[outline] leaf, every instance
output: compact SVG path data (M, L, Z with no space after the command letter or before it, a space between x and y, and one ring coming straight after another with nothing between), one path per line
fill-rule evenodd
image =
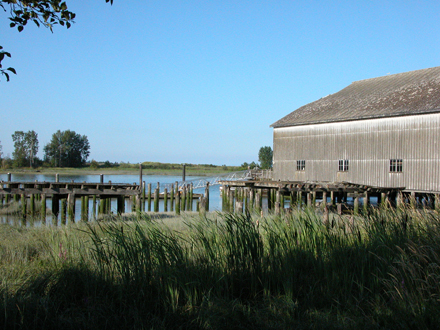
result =
M16 74L17 74L15 69L11 67L10 67L5 70L8 70L13 73Z
M18 31L21 32L22 32L24 28L21 24L19 27L18 25Z
M2 72L2 73L6 78L7 81L11 80L9 78L9 74L3 71Z
M14 23L10 23L10 27L12 28L15 27L16 24Z

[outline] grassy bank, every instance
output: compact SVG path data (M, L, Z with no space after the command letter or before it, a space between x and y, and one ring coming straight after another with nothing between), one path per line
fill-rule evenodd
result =
M103 164L96 167L91 166L87 166L79 168L62 168L50 167L28 168L18 168L0 169L0 174L11 173L28 173L51 174L80 175L99 174L126 175L139 173L139 164L130 164L124 163L122 164L112 165L107 167ZM186 176L208 176L237 171L244 170L244 169L238 166L221 166L206 164L186 164ZM150 162L143 162L142 165L144 175L174 175L181 176L183 171L183 165L181 164Z
M289 215L260 217L217 213L202 217L196 215L153 219L146 215L135 216L123 222L116 217L112 221L86 224L82 223L60 228L49 227L31 228L0 226L0 272L2 296L0 322L7 329L176 329L432 329L440 327L440 227L440 215L432 211L384 210L371 210L370 214L362 217L335 217L327 227L322 223L321 216L310 211L300 212Z

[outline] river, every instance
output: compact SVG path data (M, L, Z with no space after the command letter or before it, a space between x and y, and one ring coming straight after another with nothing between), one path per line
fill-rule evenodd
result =
M143 175L143 181L147 184L152 183L152 190L154 190L159 181L160 184L161 193L166 186L169 191L169 185L177 181L181 182L182 176L154 175ZM39 174L19 174L12 174L12 181L21 182L33 182L37 181L44 182L56 182L55 175ZM100 175L65 175L59 174L59 182L75 182L100 183ZM104 175L104 182L139 184L139 175L110 175ZM221 202L219 185L210 186L209 206L211 211L221 210ZM0 223L16 223L19 219L11 215L0 215ZM80 220L81 212L81 206L79 201L76 201L75 221ZM187 183L196 180L203 180L205 177L197 177L187 176ZM112 200L111 208L113 213L116 213L117 204L116 200ZM127 198L126 203L126 210L128 213L131 209L131 203ZM46 219L46 223L53 223L55 219L48 215ZM204 188L194 189L194 193L199 193L204 194ZM7 174L0 174L0 180L7 181ZM159 210L161 213L164 209L163 200L161 200L159 206ZM51 210L51 199L47 199L47 208ZM89 213L92 209L91 204L91 199L89 202ZM56 223L61 222L59 216ZM193 209L195 210L195 205Z

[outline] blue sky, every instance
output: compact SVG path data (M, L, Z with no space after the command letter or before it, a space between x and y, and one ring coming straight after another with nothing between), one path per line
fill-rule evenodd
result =
M11 135L16 131L36 130L40 144L39 157L43 158L43 147L57 130L72 130L88 137L91 147L90 159L134 163L145 161L239 165L245 162L257 161L259 147L273 144L271 124L301 106L346 87L353 81L440 65L440 3L436 1L229 1L114 0L113 7L101 0L67 0L69 9L77 14L74 25L68 30L60 26L54 27L54 33L30 24L20 33L15 29L10 29L6 13L0 12L0 43L13 57L3 61L4 67L13 66L19 73L8 82L0 81L1 119L0 139L4 155L12 157L13 147Z

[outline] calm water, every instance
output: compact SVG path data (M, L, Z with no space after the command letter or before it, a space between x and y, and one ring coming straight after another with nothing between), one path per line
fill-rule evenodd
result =
M170 189L170 185L177 181L181 182L182 176L150 175L143 175L143 180L146 184L151 183L153 192L158 182L160 183L160 191L163 192L164 188ZM27 182L43 181L48 182L55 182L55 175L33 174L12 174L12 181ZM81 182L100 183L100 174L95 175L59 175L59 182ZM104 175L104 182L120 183L139 184L139 175ZM210 211L221 210L220 186L210 186ZM4 215L0 215L0 223L15 223L19 221L16 217ZM76 202L75 217L76 221L80 220L81 212L81 204L78 198ZM112 201L111 208L115 214L117 209L116 199ZM131 212L131 203L127 198L126 203L126 212ZM187 176L187 181L190 182L194 180L199 180L204 178ZM92 201L90 198L89 205L89 217L92 218ZM194 193L199 193L204 194L204 187L198 189L194 189ZM52 223L56 220L49 215L46 220L47 223ZM0 180L7 181L7 174L0 174ZM164 209L163 200L161 200L159 206L159 210L161 213ZM47 199L47 209L52 208L51 199ZM194 200L193 210L197 209ZM56 221L58 224L60 221L60 217ZM168 204L168 209L171 207ZM151 207L153 208L153 202Z

